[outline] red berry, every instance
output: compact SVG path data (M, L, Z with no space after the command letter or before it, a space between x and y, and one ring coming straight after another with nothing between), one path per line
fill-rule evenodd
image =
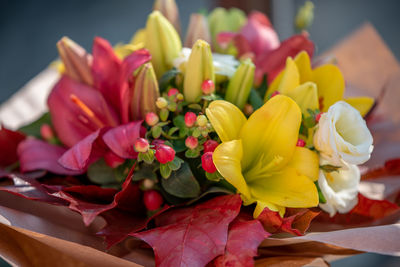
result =
M147 190L146 192L145 190L143 197L143 201L147 209L147 210L152 211L159 209L163 203L163 198L159 192L155 190Z
M167 96L170 96L177 95L179 92L179 90L175 88L171 88L171 90L170 88L167 94L169 95Z
M215 90L215 85L213 81L211 80L205 80L202 84L201 88L203 93L206 95L212 94Z
M275 96L280 94L280 92L279 91L275 91L271 94L271 98Z
M315 121L318 123L321 117L322 113L323 112L319 113L318 113L315 118Z
M159 139L154 139L151 144L151 145L155 146L156 149L159 145L166 143L164 142L166 141Z
M212 158L213 152L208 152L204 154L203 154L201 158L202 163L202 167L205 171L209 173L213 173L217 170L215 166Z
M159 118L158 115L153 112L149 112L148 114L147 112L145 119L146 123L150 126L154 126L155 125L159 122Z
M148 151L149 149L149 143L146 139L142 138L138 138L135 142L134 145L135 151L138 152L144 153Z
M195 113L191 112L187 112L184 117L185 125L190 128L191 127L193 127L196 121L197 117Z
M156 146L156 151L155 156L158 161L162 164L165 164L174 160L175 156L175 152L173 148L164 144L158 144L160 145Z
M198 140L197 138L192 136L188 136L185 141L185 145L190 149L195 149L198 145Z
M204 151L205 153L210 152L214 152L214 151L218 145L219 145L217 141L213 140L208 140L203 144L204 147Z
M302 139L299 138L297 142L296 146L300 147L304 147L306 144L306 142Z

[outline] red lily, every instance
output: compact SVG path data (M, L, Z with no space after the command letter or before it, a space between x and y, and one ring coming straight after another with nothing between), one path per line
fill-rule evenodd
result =
M278 36L267 17L263 14L254 10L249 16L246 25L244 25L239 33L232 33L226 32L218 34L218 42L222 45L228 45L232 40L238 51L238 57L246 56L252 58L256 66L255 82L258 86L260 84L264 75L267 75L268 83L272 82L273 80L285 66L286 58L290 56L293 57L297 55L300 51L304 50L312 57L314 50L314 45L308 38L306 34L295 35L280 43Z
M114 155L107 158L136 158L137 154L133 149L133 143L140 135L142 121L130 122L130 104L132 91L133 77L132 73L142 65L149 61L151 57L147 50L137 50L123 60L117 57L108 41L96 36L93 46L93 60L80 61L74 60L81 55L87 57L87 53L82 53L81 48L79 54L73 53L77 45L73 43L66 43L64 37L64 44L59 46L60 52L67 48L68 52L59 54L75 55L71 60L81 64L65 64L67 70L54 87L48 98L48 104L54 128L60 141L69 148L57 162L67 170L84 171L90 163L101 157ZM69 76L68 73L79 73L83 70L87 73L88 68L91 72L91 79L81 80L79 75ZM46 147L49 153L55 153L51 151L59 148L51 145ZM35 169L29 161L20 163L23 170L25 164L29 164L31 170ZM33 146L20 146L19 152L21 156L25 153L24 148ZM35 142L39 149L43 149L40 142ZM43 164L37 165L38 169L43 168ZM68 171L59 171L59 175ZM74 71L67 69L75 67ZM31 139L24 142L32 142Z

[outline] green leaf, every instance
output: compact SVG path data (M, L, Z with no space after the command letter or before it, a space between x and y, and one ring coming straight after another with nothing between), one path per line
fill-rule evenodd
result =
M255 110L259 109L264 103L263 99L255 89L251 89L249 99L249 101L253 108Z
M179 137L182 138L186 136L187 134L188 136L189 130L186 126L185 128L181 128L179 131Z
M316 186L318 191L319 199L319 203L323 204L326 203L326 200L319 186L318 181L314 182L314 183Z
M262 82L258 89L257 90L258 93L262 100L263 99L265 98L265 95L268 89L267 75L264 75L263 78Z
M193 199L186 203L186 205L190 205L200 200L204 197L209 195L210 194L233 194L233 192L225 188L213 186L214 187L210 187L207 191L203 193L199 196Z
M189 103L188 108L196 110L202 110L202 106L198 104L193 103L195 104L190 104Z
M160 126L156 125L152 127L152 134L153 138L157 139L161 136L162 130L162 128Z
M170 168L171 168L172 171L174 171L178 170L181 166L182 163L184 163L184 161L178 157L176 155L174 159L174 160L168 163Z
M160 164L160 173L163 178L167 179L170 177L172 171L169 165L170 164ZM165 179L161 179L163 180Z
M156 181L157 181L157 176L150 167L146 167L142 166L141 167L139 170L135 171L133 176L132 177L132 181L139 181L145 179L150 179Z
M185 152L185 156L188 158L196 158L200 156L200 151L195 149L189 149Z
M210 173L206 172L206 178L211 181L219 182L223 177L220 175L218 171L213 172L215 173Z
M176 152L177 153L182 152L186 150L185 141L186 140L181 139L177 139L175 140L171 140L171 141L173 145L173 147Z
M41 138L40 129L43 124L46 124L51 125L51 120L50 113L48 112L44 114L40 117L40 118L33 122L20 128L20 129L18 130L27 135L32 136L39 138Z
M165 91L168 87L170 85L174 85L176 76L180 73L177 69L174 68L164 73L160 79L159 83L159 87L161 92Z
M180 129L184 128L186 127L184 119L184 116L183 115L179 115L173 118L173 124Z
M89 166L87 173L89 180L95 183L103 185L106 184L110 184L116 182L116 178L115 176L114 169L109 166L105 163L104 159L100 159Z
M170 136L171 136L180 129L177 127L173 127L169 129L168 134Z
M162 179L161 184L165 191L170 194L177 197L182 198L193 198L199 196L200 192L200 186L198 182L194 176L188 164L185 161L182 165L180 169L172 172L170 177L167 179Z

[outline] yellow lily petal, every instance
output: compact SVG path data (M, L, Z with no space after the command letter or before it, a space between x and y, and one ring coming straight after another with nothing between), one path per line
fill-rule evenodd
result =
M300 76L299 71L294 61L291 57L288 57L286 61L286 66L285 68L271 84L271 85L268 90L266 95L264 101L267 101L268 96L274 92L274 91L278 91L281 93L286 95L289 91L290 92L300 84Z
M274 205L276 204L266 202L258 201L255 209L253 213L253 217L256 218L260 215L265 208L267 208L273 211L279 212L279 214L282 218L284 215L285 211L285 207Z
M253 198L263 202L269 202L279 206L298 208L304 208L317 206L319 201L318 192L316 186L308 177L301 175L293 168L286 166L282 171L266 177L264 179L260 179L248 184L251 194Z
M292 159L288 165L292 167L296 170L299 175L303 175L308 177L309 178L313 181L314 181L318 180L319 174L319 158L316 152L310 150L310 149L303 147L296 147Z
M331 64L327 64L317 68L313 70L313 81L317 84L318 92L319 97L323 99L322 104L322 108L320 105L320 109L325 113L331 105L338 101L343 99L344 90L345 88L345 84L343 76L340 70L337 66Z
M238 139L239 134L242 127L245 123L246 119L242 112L234 105L226 101L221 100L217 100L212 102L206 110L206 114L212 125L215 130L223 143L232 140Z
M308 115L309 115L307 110L310 109L312 110L319 109L319 104L317 87L315 83L311 82L305 82L291 91L287 95L293 99L299 106L303 114Z
M294 60L298 68L300 75L300 82L301 84L311 80L312 78L312 72L310 60L308 53L305 51L301 51L301 52L297 54Z
M132 38L130 42L131 44L136 45L140 44L144 46L145 44L146 36L146 32L144 28L137 30L133 37Z
M363 116L364 117L370 110L374 104L374 99L369 97L351 97L353 98L349 98L345 99L345 101L359 111L362 117Z
M250 198L250 192L246 182L242 174L241 163L243 152L242 144L241 140L232 140L234 141L224 142L217 147L213 153L213 161L219 173L242 194L248 199Z
M243 143L244 155L242 165L244 172L248 171L253 172L252 167L256 165L263 165L263 172L267 171L278 170L289 162L292 157L298 137L301 120L301 112L299 107L293 100L286 96L281 95L277 95L264 104L264 105L253 113L243 127L240 133L240 137ZM257 167L253 170L260 173ZM251 180L253 177L249 177Z

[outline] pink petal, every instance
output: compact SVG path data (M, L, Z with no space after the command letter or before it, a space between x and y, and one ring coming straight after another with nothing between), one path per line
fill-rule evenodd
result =
M59 146L53 145L43 141L35 139L26 139L19 144L18 148L18 152L20 163L20 168L22 172L27 172L39 170L46 170L56 174L65 175L77 175L82 173L82 172L70 170L65 168L58 163L58 159L63 155L66 149Z
M63 76L54 87L48 99L48 104L52 120L52 123L59 138L66 146L71 147L88 135L102 127L107 126L114 126L119 124L119 120L116 113L108 104L100 92L84 84L77 82L66 76ZM72 100L77 98L87 109L83 108ZM88 115L88 110L93 113Z

